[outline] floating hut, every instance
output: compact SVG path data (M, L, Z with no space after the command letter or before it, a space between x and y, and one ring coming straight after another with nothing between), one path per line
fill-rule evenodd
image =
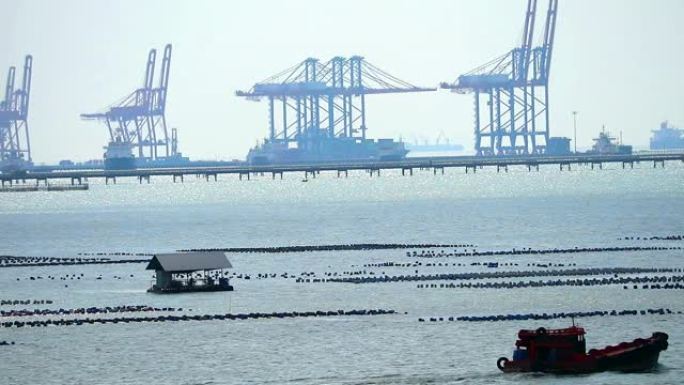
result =
M160 293L172 293L218 291L230 291L234 290L226 276L226 270L233 267L223 252L189 252L181 253L158 254L154 256L147 266L145 270L155 270L156 281L147 292Z

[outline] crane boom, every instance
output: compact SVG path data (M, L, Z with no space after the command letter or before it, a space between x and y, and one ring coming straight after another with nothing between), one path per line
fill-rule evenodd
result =
M170 69L172 48L172 44L167 44L164 50L160 79L159 84L159 97L158 104L157 108L161 109L161 112L165 110L167 90L168 86Z
M153 86L153 81L155 68L156 58L156 49L151 49L148 55L147 65L146 69L145 80L143 88L150 90Z
M547 13L544 35L543 51L541 67L542 76L547 80L549 79L552 56L555 36L558 0L549 0L549 5Z
M21 99L17 106L19 109L20 115L24 120L28 116L29 102L31 89L32 75L32 65L33 59L31 55L27 55L25 58L24 72L23 75L21 95L20 94Z
M515 77L517 81L526 81L528 76L528 71L533 41L535 22L536 18L537 0L528 0L522 44L520 48L521 55L519 55L517 64L518 70Z
M5 93L4 106L5 110L10 110L12 107L12 100L14 91L15 77L16 68L13 66L9 68L8 73Z

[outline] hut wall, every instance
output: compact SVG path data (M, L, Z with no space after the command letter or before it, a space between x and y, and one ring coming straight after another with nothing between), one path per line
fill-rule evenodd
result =
M172 274L164 271L157 270L156 273L156 283L157 287L162 288L163 288L167 287L171 285L172 278Z

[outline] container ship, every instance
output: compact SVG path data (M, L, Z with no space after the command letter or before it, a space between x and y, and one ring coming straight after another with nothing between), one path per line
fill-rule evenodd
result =
M669 126L668 121L661 123L660 128L652 131L653 135L650 141L650 150L673 150L684 149L684 130Z
M322 137L314 140L298 141L296 148L283 141L273 141L267 140L251 149L247 156L247 163L256 165L277 164L312 163L343 161L366 161L370 160L387 161L403 160L409 152L403 142L389 139L332 138Z

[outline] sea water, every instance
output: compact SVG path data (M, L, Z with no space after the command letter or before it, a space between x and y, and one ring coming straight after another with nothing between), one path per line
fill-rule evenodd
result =
M511 357L518 328L567 327L571 320L484 322L418 322L420 318L519 313L664 308L684 312L684 295L678 290L626 290L620 285L585 287L548 287L517 289L418 289L419 282L360 284L297 281L279 274L301 277L306 272L325 279L326 274L399 275L541 269L533 264L574 264L578 267L684 267L680 250L419 259L407 256L407 250L348 251L269 254L230 253L233 271L244 277L231 279L235 292L156 295L147 293L153 274L140 264L0 268L0 299L51 299L52 305L1 306L0 310L131 305L182 307L185 314L204 314L353 309L393 309L398 313L384 316L143 323L0 329L0 340L15 341L14 346L0 346L0 383L15 384L452 384L532 383L549 384L680 384L684 366L684 314L576 319L588 332L588 348L605 346L662 331L670 334L670 348L661 355L659 368L648 374L605 373L578 377L500 373L495 364L499 356ZM187 177L182 185L162 176L140 185L136 179L119 179L114 186L91 181L90 191L7 193L0 196L0 255L73 257L83 253L160 253L181 249L365 243L441 243L474 245L465 249L489 250L632 246L684 247L684 241L625 240L621 238L684 234L684 164L671 162L661 169L645 164L626 170L613 166L593 170L585 167L562 171L550 166L534 171L513 167L507 172L485 169L465 174L462 169L436 173L416 170L411 178L389 170L378 176L359 171L342 178L324 172L304 183L300 174L286 174L283 180L266 175L240 181L234 176L220 176L217 182ZM419 267L362 267L366 264L423 262ZM82 275L80 280L48 280L46 276ZM498 270L476 264L499 261ZM257 274L278 274L277 278L257 279ZM435 261L446 266L424 266Z

